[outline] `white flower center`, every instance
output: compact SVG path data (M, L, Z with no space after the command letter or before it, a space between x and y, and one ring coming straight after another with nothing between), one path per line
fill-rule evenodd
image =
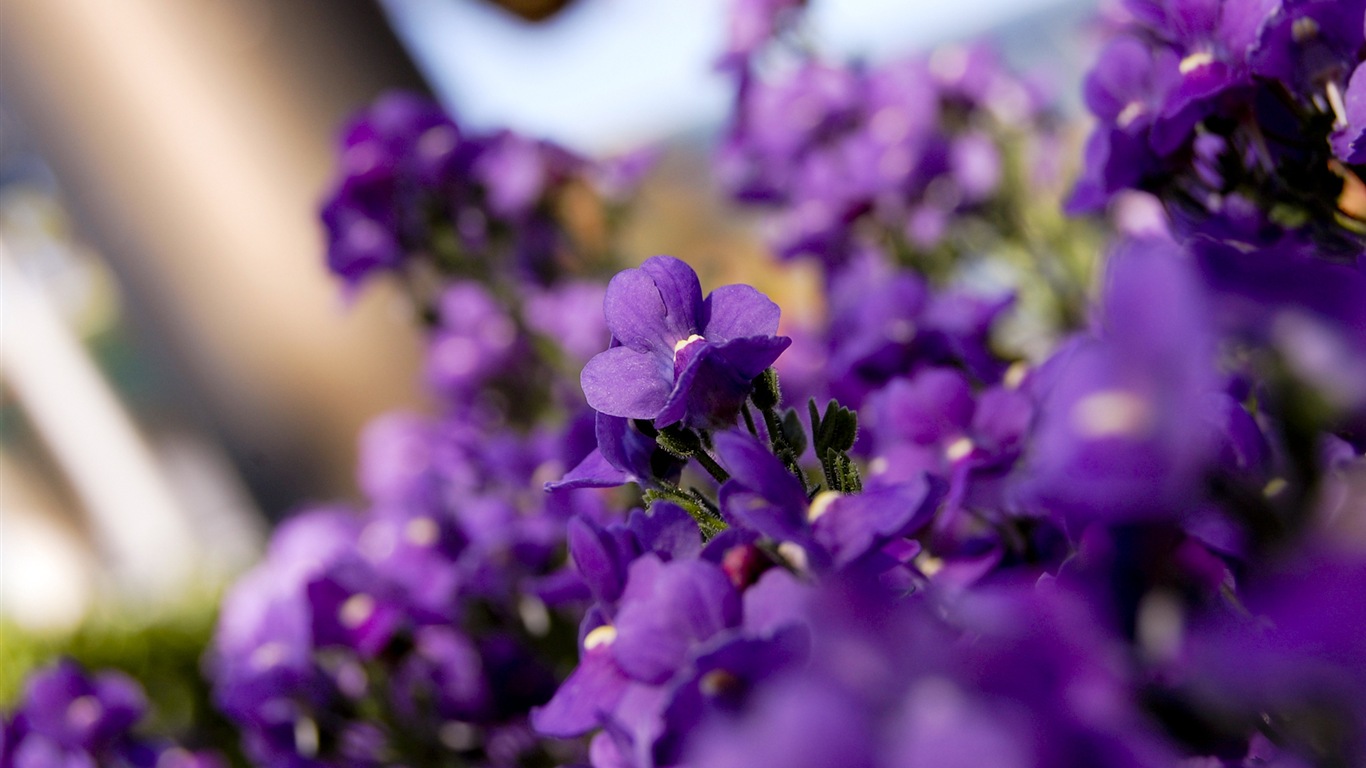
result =
M674 347L674 355L675 359L682 350L691 344L698 341L706 341L703 336L696 334L691 334L688 338L678 341Z
M376 606L374 598L366 593L357 593L348 598L340 607L338 617L343 626L349 629L356 629L367 621L374 613Z
M71 702L68 706L66 714L69 723L78 728L82 729L87 728L94 724L103 716L104 708L100 701L93 695L82 695Z
M826 513L834 501L839 498L842 494L836 491L826 490L818 494L811 502L808 509L807 517L808 521L813 522Z
M1142 435L1150 426L1153 414L1150 404L1144 399L1133 393L1120 390L1110 390L1095 393L1086 397L1074 405L1071 412L1073 426L1083 435L1092 438L1127 436L1133 437Z
M1211 53L1202 51L1193 53L1185 57L1179 64L1179 70L1181 74L1187 74L1194 70L1214 62L1214 58Z
M1325 85L1325 90L1329 104L1334 114L1334 128L1340 130L1347 126L1346 110L1344 98L1339 88L1335 82L1330 81Z
M249 657L249 663L255 670L267 670L284 661L287 651L286 647L280 642L268 642L255 649Z
M1138 101L1134 101L1127 104L1117 117L1116 122L1118 127L1122 128L1126 128L1131 124L1146 111L1145 105Z
M585 650L592 650L600 646L613 644L617 637L617 631L613 625L603 625L594 629L587 634L584 639L584 646Z
M807 553L805 549L799 545L793 542L783 542L777 548L778 554L782 557L796 570L802 572L809 570L809 561Z
M973 441L967 437L960 437L948 445L945 450L945 456L950 462L961 460L970 454L975 447Z
M428 517L417 517L407 523L404 530L405 538L414 545L424 547L430 546L436 543L439 538L440 530L436 521Z

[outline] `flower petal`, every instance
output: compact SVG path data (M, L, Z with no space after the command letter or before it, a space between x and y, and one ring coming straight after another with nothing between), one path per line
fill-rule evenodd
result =
M640 268L624 270L610 280L604 300L604 312L608 327L614 338L624 345L641 352L648 351L672 359L675 344L698 332L703 305L700 286L696 273L685 263L668 256L656 256L646 261Z
M653 419L664 407L673 388L672 371L660 364L666 360L650 353L638 351L628 345L609 349L595 356L587 363L581 375L581 384L588 403L595 410L613 416L636 419Z
M714 290L706 299L703 315L706 319L702 335L710 341L717 343L745 337L774 335L777 331L780 315L780 308L767 297L749 285L727 285Z
M795 510L796 516L804 515L807 504L806 494L799 480L792 475L776 456L769 452L756 438L744 433L732 431L717 434L714 439L717 453L723 465L731 474L733 482L754 492L770 503L787 510ZM756 528L766 533L763 528Z
M610 646L600 646L594 649L585 651L578 667L560 687L548 703L531 711L531 723L540 734L563 738L577 736L599 726L614 708L630 683L613 662Z

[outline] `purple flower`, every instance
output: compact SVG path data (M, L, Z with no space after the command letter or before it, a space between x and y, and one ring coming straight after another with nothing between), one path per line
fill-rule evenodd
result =
M231 717L252 721L262 720L262 711L272 711L268 703L288 691L304 691L315 698L326 698L329 690L312 661L312 631L305 584L353 550L360 532L360 518L346 511L322 509L301 514L284 523L275 533L267 559L238 581L224 598L210 658L216 702Z
M412 94L395 93L382 96L371 108L354 119L343 135L339 174L333 193L323 207L322 217L329 234L328 268L353 285L375 270L397 268L406 257L416 222L421 213L415 192L423 184L435 184L438 176L448 172L463 139L457 126L433 102Z
M615 623L617 635L613 650L617 664L631 677L645 683L658 684L668 679L688 657L693 646L741 622L741 605L739 595L721 569L701 561L687 560L664 563L653 555L646 555L632 564Z
M1309 541L1285 561L1266 564L1243 589L1248 614L1217 614L1203 618L1190 634L1182 653L1181 671L1202 707L1211 708L1215 716L1254 728L1268 721L1274 724L1277 744L1286 751L1321 764L1352 765L1366 758L1366 647L1361 630L1366 621L1358 594L1366 585L1366 563L1359 552L1344 551L1323 541Z
M1366 133L1366 65L1358 65L1351 76L1343 96L1343 113L1341 125L1337 126L1332 138L1332 145L1336 156L1345 163L1356 165L1366 163L1366 141L1362 141Z
M118 672L104 672L92 678L73 660L61 660L54 666L35 673L27 682L22 709L24 723L29 733L43 736L65 750L82 751L98 755L113 747L146 712L146 697L132 679Z
M523 310L523 317L529 328L559 343L560 347L578 364L585 362L597 353L609 341L609 334L601 312L605 288L599 283L583 281L565 284L549 289L532 291L526 300Z
M603 307L614 345L588 362L580 378L589 405L601 413L622 418L652 420L659 428L680 422L688 426L711 429L732 424L751 389L751 381L772 364L791 341L776 335L779 307L750 286L736 285L719 288L703 300L697 275L688 265L672 257L658 256L647 260L640 268L621 271L609 284Z
M1069 205L1074 210L1098 210L1123 188L1139 189L1155 193L1169 210L1177 236L1189 240L1235 240L1254 249L1287 239L1312 241L1322 258L1350 261L1361 251L1362 235L1343 223L1348 213L1340 206L1346 184L1358 171L1340 168L1333 160L1359 161L1352 148L1359 132L1357 96L1348 97L1349 79L1361 61L1364 4L1307 0L1131 0L1127 5L1135 18L1121 28L1086 78L1086 102L1101 122L1089 140L1084 174Z
M1366 4L1356 0L1329 2L1322 0L1283 0L1273 3L1268 0L1247 0L1248 9L1241 9L1244 16L1253 16L1248 11L1269 13L1256 33L1256 40L1250 56L1251 70L1264 77L1277 79L1293 92L1310 97L1323 93L1327 99L1340 98L1341 90L1360 59L1362 45L1366 39ZM1341 108L1340 104L1329 104L1329 111L1335 113ZM1242 22L1245 28L1253 20L1249 19ZM1330 90L1337 90L1337 95L1328 95Z
M789 766L793 768L819 768L836 765L852 768L873 768L877 765L874 721L844 692L824 680L786 679L764 687L754 695L753 704L740 718L719 720L700 733L695 746L690 747L685 765L733 768L765 764Z
M1037 540L1022 542L1019 536L1003 535L1002 529L1021 524L1020 511L1013 497L1011 475L1025 446L1035 410L1032 400L1022 390L997 386L975 395L963 374L945 369L928 369L909 379L897 379L872 397L865 409L868 419L866 443L871 455L868 485L873 488L893 485L926 474L941 480L948 488L927 543L933 555L946 564L933 577L944 584L972 581L999 565L1011 552L1031 551L1036 558L1048 560L1052 548ZM1049 535L1047 521L1034 521L1041 535Z
M1123 650L1074 595L1057 590L1014 585L981 590L947 607L914 597L894 602L861 581L831 583L817 589L804 608L812 646L808 661L735 678L745 695L717 701L683 742L684 765L749 765L779 758L786 765L894 766L926 763L954 766L987 764L1024 768L1036 766L1163 766L1175 764L1176 754L1133 705L1133 684L1115 655Z
M486 289L476 282L456 282L444 289L439 302L440 325L430 341L426 358L428 378L436 389L455 397L466 395L491 376L501 372L513 362L518 340L518 330L513 320Z
M1250 250L1236 243L1202 242L1191 246L1203 279L1215 295L1218 320L1229 331L1273 347L1283 355L1289 369L1316 389L1337 411L1358 414L1366 403L1361 386L1356 384L1366 372L1366 274L1360 266L1334 263L1322 258L1322 251L1309 243L1290 240L1274 246Z
M619 604L609 624L600 616L584 627L581 663L546 705L533 712L532 720L538 730L549 735L574 736L600 726L617 729L628 750L634 745L646 749L659 732L665 700L664 684L689 662L698 648L712 638L741 624L742 599L719 566L695 558L665 562L654 554L646 554L632 562Z
M1099 338L1082 339L1060 350L1043 379L1039 421L1032 440L1024 483L1046 508L1084 519L1117 520L1169 516L1188 512L1213 451L1213 434L1202 418L1207 394L1217 389L1212 370L1213 352L1207 306L1189 266L1169 243L1128 243L1111 255L1103 307L1104 325Z
M893 539L910 535L929 521L940 497L940 488L921 476L861 494L842 495L828 491L809 501L802 482L791 474L784 465L755 438L739 432L727 432L716 435L716 450L732 478L721 488L721 509L731 520L776 541L794 544L801 548L798 567L810 567L822 572L846 568L861 562Z
M73 660L63 659L32 672L11 716L0 715L0 765L17 768L94 768L104 766L195 768L223 768L224 763L210 753L192 753L161 739L147 739L132 732L147 711L146 697L138 684L124 673L111 671L89 674Z
M828 384L830 394L849 407L859 407L868 395L882 388L891 380L927 366L964 367L980 381L996 381L1006 367L990 349L990 331L997 318L1013 303L1011 297L983 297L960 291L931 292L923 280L911 271L892 268L877 254L870 253L850 263L831 283L830 298Z

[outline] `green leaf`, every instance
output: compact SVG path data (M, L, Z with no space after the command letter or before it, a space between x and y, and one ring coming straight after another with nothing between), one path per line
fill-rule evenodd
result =
M795 409L787 409L782 422L782 432L794 455L799 456L805 451L808 441L805 430Z

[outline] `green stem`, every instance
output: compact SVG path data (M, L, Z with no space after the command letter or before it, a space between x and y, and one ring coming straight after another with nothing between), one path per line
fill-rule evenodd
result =
M703 449L699 449L693 456L696 461L700 465L719 483L724 483L730 478L729 473L720 466L718 462L713 458Z
M749 404L745 403L742 407L742 414L747 428L750 433L756 437L758 436L756 424L750 411Z

